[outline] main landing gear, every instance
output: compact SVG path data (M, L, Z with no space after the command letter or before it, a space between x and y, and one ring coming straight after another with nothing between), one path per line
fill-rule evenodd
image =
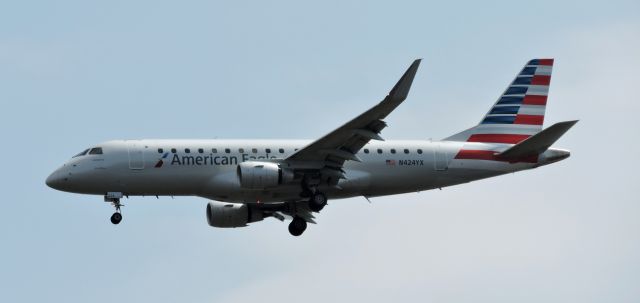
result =
M323 193L316 191L316 192L312 194L308 202L309 204L309 208L314 212L320 212L327 204L327 197Z
M321 192L317 189L317 184L310 184L309 180L305 179L302 183L302 191L300 195L303 199L307 198L308 211L309 210L316 213L321 211L327 204L327 198L325 194ZM307 226L307 221L303 218L295 214L293 220L289 223L288 229L291 235L295 236L299 236L306 230Z
M296 215L291 222L288 227L290 234L294 236L299 236L305 231L307 227L307 222L302 218L297 216Z
M327 199L326 195L321 192L317 189L317 183L313 183L308 179L304 179L302 183L301 182L302 190L300 196L304 198L309 197L308 203L309 209L314 212L320 212L327 204Z
M112 192L108 192L104 197L104 201L106 202L110 202L115 207L115 211L111 217L110 218L111 223L115 225L119 224L122 221L121 206L124 206L120 203L120 199L124 196L123 195L122 193Z
M300 194L300 198L307 199L308 210L316 213L321 211L327 204L327 199L326 195L321 192L317 189L318 182L312 182L310 178L305 177L301 183L302 190ZM293 220L289 223L288 229L291 235L295 236L299 236L306 230L307 226L307 221L303 218L295 214Z

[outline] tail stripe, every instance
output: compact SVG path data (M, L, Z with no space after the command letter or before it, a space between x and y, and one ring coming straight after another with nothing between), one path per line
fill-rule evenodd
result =
M527 105L546 105L547 101L547 96L535 95L528 95L523 98L522 104Z
M495 115L489 116L483 120L482 124L522 124L539 125L543 125L544 115L534 115L518 114L516 115Z
M526 88L526 95L540 95L547 96L548 94L549 86L547 85L528 85L530 86L524 88Z
M528 64L531 65L551 66L553 65L554 59L532 59L534 60L530 60Z
M521 162L528 163L538 163L538 155L529 156L517 159L511 159L507 160L497 156L498 153L494 151L484 150L468 150L462 149L456 154L455 159L468 160L480 160L497 161L513 163Z
M496 114L517 114L520 109L520 106L502 106L498 107L494 107L489 114L493 115Z
M516 116L515 115L501 116L491 115L493 116L487 116L482 122L482 124L512 124L515 120Z
M481 122L481 124L519 124L542 125L544 118L545 107L549 88L553 59L534 59L529 61L522 70L516 77L496 103ZM537 109L530 106L538 106Z
M518 114L531 115L541 115L541 116L545 114L545 106L535 105L529 105L525 104L519 107L519 109Z
M552 71L553 59L534 59L527 62L497 101L484 117L478 125L447 138L447 140L458 141L515 144L542 130L544 119ZM468 143L472 145L462 149L479 148L478 144ZM467 159L478 155L473 153L466 156ZM489 157L487 153L479 157Z
M527 87L517 86L510 86L504 94L505 95L515 95L526 94L528 89Z
M541 125L543 124L544 116L540 115L528 115L518 114L515 119L513 123L516 124L524 124L537 125Z
M510 96L502 97L498 103L496 103L496 106L499 105L523 104L528 105L546 105L547 96L539 95L528 95L524 96Z
M550 76L552 72L552 66L538 66L535 71L534 74L535 75L541 75Z
M516 97L510 96L506 97L501 97L501 98L496 105L509 104L522 104L524 97L525 96L518 96Z
M532 80L530 84L535 85L546 85L546 86L550 85L550 80L551 76L549 75L534 75L536 76L532 77Z
M494 143L498 143L515 144L531 136L530 135L518 134L475 134L471 135L467 142L477 142Z

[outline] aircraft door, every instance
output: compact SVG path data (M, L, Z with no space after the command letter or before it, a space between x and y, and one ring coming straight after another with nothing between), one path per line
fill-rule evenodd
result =
M133 170L140 170L144 169L145 164L144 163L144 157L143 148L140 143L136 142L131 142L128 146L129 164L129 168Z
M434 170L439 171L443 171L447 170L448 166L448 156L446 148L441 144L443 143L437 142L434 151Z

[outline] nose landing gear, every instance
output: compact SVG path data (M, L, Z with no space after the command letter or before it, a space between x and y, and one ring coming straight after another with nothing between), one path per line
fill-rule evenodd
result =
M106 202L110 202L114 206L116 211L113 213L110 219L111 223L115 225L119 224L122 221L121 206L123 206L120 202L120 200L123 196L123 194L118 192L108 192L104 197L104 201Z
M122 219L122 216L120 212L116 212L111 216L110 220L112 224L116 225L120 223Z

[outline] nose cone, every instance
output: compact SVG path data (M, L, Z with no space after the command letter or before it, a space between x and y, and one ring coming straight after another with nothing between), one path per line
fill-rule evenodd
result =
M61 171L57 170L48 176L45 182L47 186L57 190L62 190L63 184L65 182L64 177L60 172Z

